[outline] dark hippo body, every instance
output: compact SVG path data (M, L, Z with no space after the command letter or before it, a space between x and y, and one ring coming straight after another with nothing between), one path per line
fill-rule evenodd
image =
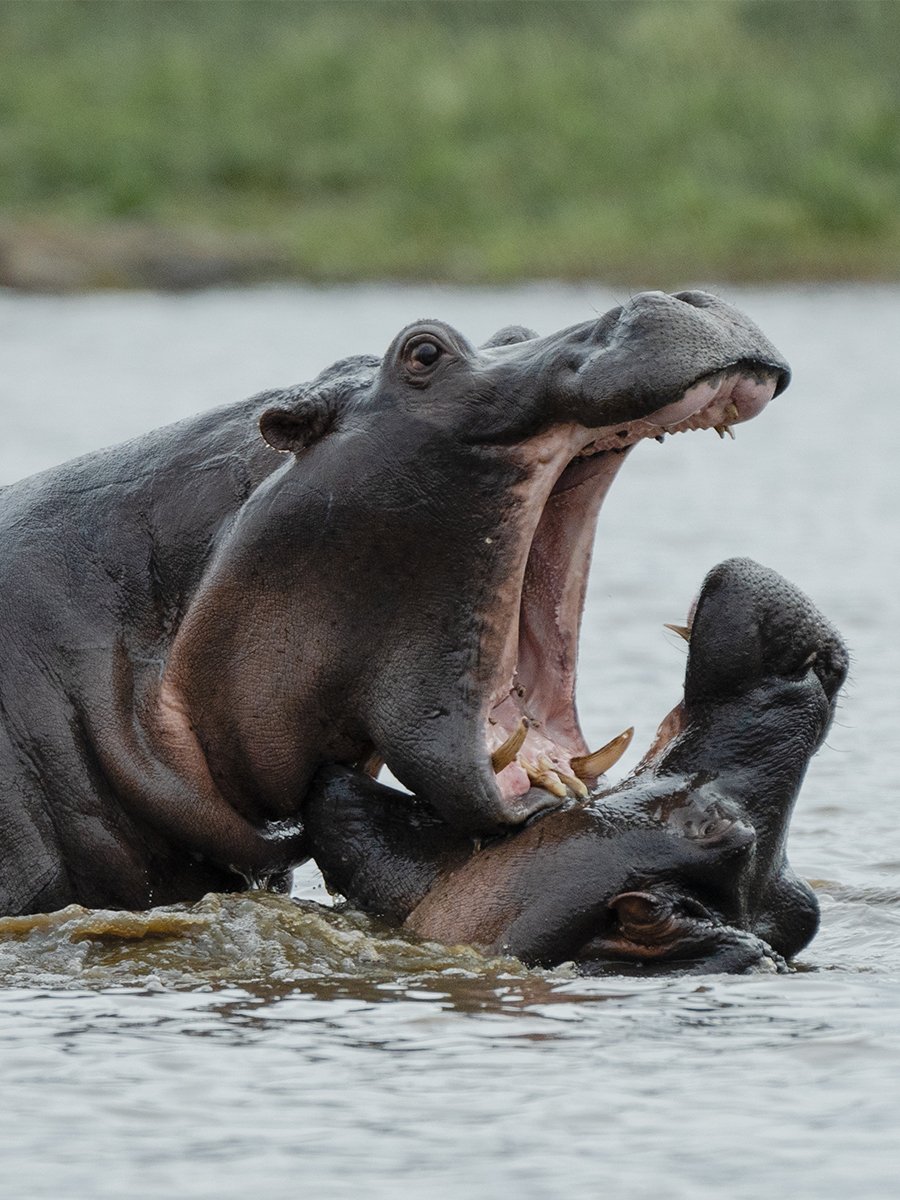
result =
M132 747L142 736L140 718L153 701L174 637L228 521L279 461L258 434L259 399L211 412L31 478L0 491L2 645L0 749L0 912L48 911L71 902L140 908L234 886L234 873L221 869L222 855L206 856L198 848L216 842L219 822L230 814L204 812L199 797L184 805L184 785L170 779L151 747ZM137 787L121 787L115 777L115 761L134 762ZM223 830L223 840L243 841L244 830ZM164 799L171 783L171 807Z
M723 563L708 575L693 615L683 701L662 725L656 744L633 774L616 786L541 816L479 850L446 827L423 800L398 795L337 767L323 769L307 805L308 828L317 861L331 887L360 905L433 940L474 943L543 966L573 960L586 972L634 966L697 971L741 971L764 963L780 965L810 942L819 922L815 894L791 869L785 850L790 815L808 763L825 736L847 668L847 654L839 636L802 593L773 572L741 558Z
M278 887L308 851L300 820L310 777L324 761L371 769L379 757L412 789L422 791L455 829L482 834L522 821L566 792L556 774L535 788L525 766L545 750L563 775L585 751L572 698L578 626L597 510L629 446L641 438L751 418L788 380L782 358L748 319L710 296L649 293L593 322L544 338L510 329L477 351L455 331L432 321L404 329L382 359L348 358L308 385L217 410L8 487L0 493L0 913L44 911L72 902L138 908L252 885ZM528 728L522 752L495 777L490 753L524 722Z

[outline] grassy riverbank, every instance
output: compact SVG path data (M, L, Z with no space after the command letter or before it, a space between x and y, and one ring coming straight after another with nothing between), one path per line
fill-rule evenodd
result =
M0 0L0 281L28 286L187 285L231 278L439 278L473 283L545 276L667 283L690 278L896 278L900 273L900 5L891 0L634 0L606 3L393 3L209 2Z

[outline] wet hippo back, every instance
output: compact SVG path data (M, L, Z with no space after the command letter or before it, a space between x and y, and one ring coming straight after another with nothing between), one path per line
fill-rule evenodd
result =
M169 846L141 821L137 826L112 793L92 752L87 726L115 692L123 657L131 666L126 684L138 697L147 681L158 677L172 639L206 565L217 536L261 479L281 463L258 436L255 418L270 397L261 397L202 415L27 479L0 491L0 702L4 719L0 727L0 822L3 846L17 850L8 856L0 882L0 912L58 908L77 895L82 901L139 907L180 894L178 878L162 888L149 885L142 855L128 851L136 842L165 864L171 856ZM217 884L222 873L195 865L190 871Z

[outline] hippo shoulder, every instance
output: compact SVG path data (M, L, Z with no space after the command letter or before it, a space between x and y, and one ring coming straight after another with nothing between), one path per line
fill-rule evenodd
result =
M90 612L109 603L121 613L135 610L156 591L170 601L189 593L201 575L219 531L262 480L282 463L258 434L258 413L294 393L279 390L196 415L118 445L99 450L9 485L0 491L0 602L17 615L6 634L30 638L65 624L71 611Z

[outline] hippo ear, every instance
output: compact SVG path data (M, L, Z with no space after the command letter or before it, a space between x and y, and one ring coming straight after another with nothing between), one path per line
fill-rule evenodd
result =
M337 415L337 406L326 392L306 393L290 406L269 408L262 413L259 419L259 429L264 440L276 450L298 454L327 434L333 425Z

